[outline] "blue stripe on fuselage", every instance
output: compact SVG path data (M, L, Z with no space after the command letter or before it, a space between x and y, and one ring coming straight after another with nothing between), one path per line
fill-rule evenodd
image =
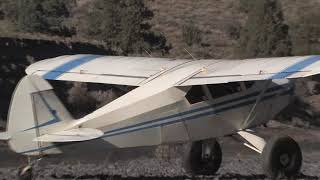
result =
M118 131L123 130L128 128L132 128L135 126L139 126L144 125L149 123L153 123L164 120L186 115L201 111L210 109L211 108L216 108L227 104L232 103L253 97L257 96L261 93L260 91L256 91L256 92L251 93L243 96L228 100L215 104L206 106L199 108L187 111L177 114L172 115L149 121L141 123L126 127L113 130L107 132L107 133L111 133L115 131ZM267 91L267 93L276 91L282 89L284 89L284 87L280 86L274 86L276 87L269 88Z
M148 124L156 123L162 121L170 119L195 113L202 111L207 111L205 110L211 109L218 108L227 104L233 103L239 101L257 96L262 92L257 91L243 96L228 100L216 104L205 106L200 108L194 109L180 113L171 115L169 116L156 119L144 122L129 126L113 130L104 133L112 133L116 131L119 131L136 127L137 126L142 126ZM56 113L53 114L55 118L52 120L34 127L26 129L25 131L33 129L42 127L56 123L60 121L58 117L57 118ZM267 90L267 93L272 92L274 92L285 88L282 86L274 86L276 87L272 87Z
M105 132L105 134L109 134L128 129L149 124L151 124L163 121L170 119L187 115L198 112L205 111L209 109L212 109L212 111L215 111L215 108L218 108L224 105L232 103L246 99L257 96L262 92L257 91L247 95L232 99L224 101L220 103L215 104L191 110L176 114L165 117L160 118L153 120L140 123L134 125L128 126L121 128L116 129ZM266 93L273 92L286 88L282 86L274 86L276 87L269 88Z
M88 55L70 61L66 63L59 66L43 75L43 78L49 80L55 80L59 77L64 73L73 69L79 66L89 62L103 56L97 55Z
M256 99L252 100L250 100L236 104L226 107L215 110L208 112L206 112L183 118L182 118L172 121L160 124L152 125L145 127L140 127L132 130L128 130L123 132L116 132L112 134L105 132L105 136L104 134L101 138L105 138L123 134L125 134L142 130L147 129L163 126L172 124L184 121L194 120L195 119L206 116L213 115L217 113L220 113L229 110L252 104L256 102ZM269 95L262 98L262 101L268 100L268 99L272 98L278 94L271 94L273 95ZM283 95L281 96L290 94L292 90L288 90L280 94Z

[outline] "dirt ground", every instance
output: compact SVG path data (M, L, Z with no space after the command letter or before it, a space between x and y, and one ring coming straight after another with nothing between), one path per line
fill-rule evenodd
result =
M121 179L168 179L172 180L203 179L209 180L214 179L266 179L262 172L259 154L247 148L233 138L229 137L219 139L223 153L223 161L221 167L216 176L206 177L201 176L195 177L191 177L187 174L182 166L183 163L181 155L181 148L185 145L167 146L161 147L162 152L166 152L165 155L159 156L159 147L136 148L116 150L111 150L107 152L101 152L97 151L79 154L69 155L61 155L45 158L38 162L33 171L34 179L83 179L87 180L92 179L108 179L112 180ZM261 136L268 137L280 133L292 136L301 146L304 158L302 172L299 179L320 179L320 129L316 128L307 129L297 128L273 122L269 124L269 128L260 128L256 130ZM17 169L22 166L26 165L26 158L10 151L5 143L0 143L0 179L8 179L6 180L16 179Z

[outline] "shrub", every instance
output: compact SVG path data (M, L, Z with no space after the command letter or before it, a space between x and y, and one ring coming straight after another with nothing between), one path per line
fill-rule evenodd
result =
M4 10L4 17L11 19L20 31L28 32L32 33L37 32L63 36L72 34L73 31L64 25L65 20L70 17L70 11L69 13L70 4L73 3L73 0L66 1L62 0L48 0L44 1L40 0L5 0L1 3ZM69 31L66 33L67 29Z
M184 42L189 46L192 46L194 44L200 44L202 40L202 33L200 29L191 22L188 23L182 27L182 34Z
M68 96L67 101L71 106L73 113L74 114L78 117L80 117L91 112L95 109L96 105L96 101L88 92L88 88L86 83L85 83L75 82L77 83L73 83L72 89L71 87L68 92Z
M243 58L263 57L272 56L286 56L291 55L292 44L289 35L289 26L284 23L282 11L279 1L269 0L248 0L251 6L248 10L249 16L246 25L242 28L240 36L240 41L238 51L238 55Z
M116 93L113 89L111 89L104 91L100 90L98 91L94 91L90 92L90 96L94 98L96 101L96 108L99 108L111 102L119 97L120 95Z
M159 51L166 54L170 48L166 44L166 39L163 35L152 32L150 21L153 17L153 12L147 8L142 0L96 0L93 5L93 9L88 13L86 21L87 26L85 31L88 37L104 41L111 47L116 50L125 55L136 53L140 54L146 50L151 51Z

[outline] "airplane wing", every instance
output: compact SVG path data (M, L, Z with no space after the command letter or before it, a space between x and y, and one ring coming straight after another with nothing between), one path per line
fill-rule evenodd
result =
M126 57L116 56L83 55L71 55L69 56L64 56L40 61L31 65L26 69L26 73L30 75L31 74L38 75L45 79L51 80L74 81L113 84L135 86L139 86L143 84L143 82L149 79L155 78L170 69L186 62L185 60L176 60L161 58Z
M73 129L57 132L43 135L34 139L33 141L46 142L66 142L85 141L95 139L100 137L104 134L102 131L95 129L84 128L80 128L78 129Z
M320 56L303 56L301 57L294 57L272 58L249 59L247 60L222 60L218 62L203 68L201 72L191 77L187 80L177 85L179 86L185 86L207 84L215 84L231 82L247 81L251 81L273 79L288 79L305 77L315 75L320 73Z
M242 81L251 81L273 79L285 79L305 77L320 73L320 56L306 56L294 57L272 58L267 58L240 60L200 60L196 61L186 60L178 60L163 58L124 57L88 55L73 55L71 56L63 56L38 62L29 66L26 70L27 74L35 74L41 76L45 79L52 80L75 81L126 85L135 86L139 86L164 74L170 73L173 68L186 68L197 63L201 69L195 69L195 73L191 74L186 77L181 77L182 80L173 86L185 86L207 84L215 84Z

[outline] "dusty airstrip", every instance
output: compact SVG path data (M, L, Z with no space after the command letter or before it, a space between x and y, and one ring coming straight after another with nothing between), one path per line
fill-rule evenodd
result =
M159 148L152 147L104 151L98 150L91 146L79 153L43 158L35 167L33 173L35 179L86 179L84 180L94 179L170 179L174 180L179 179L248 179L267 179L262 173L259 155L245 147L231 137L219 138L223 151L223 162L221 167L216 176L208 177L190 177L181 166L182 162L181 151L185 145L170 146L166 146ZM299 179L320 179L320 129L314 128L298 128L273 122L269 124L269 128L258 128L258 132L263 136L267 137L273 134L280 133L290 135L301 144L303 152L304 160L301 174ZM26 158L10 151L5 143L1 143L0 150L0 179L6 179L10 180L16 178L17 169L26 165Z

